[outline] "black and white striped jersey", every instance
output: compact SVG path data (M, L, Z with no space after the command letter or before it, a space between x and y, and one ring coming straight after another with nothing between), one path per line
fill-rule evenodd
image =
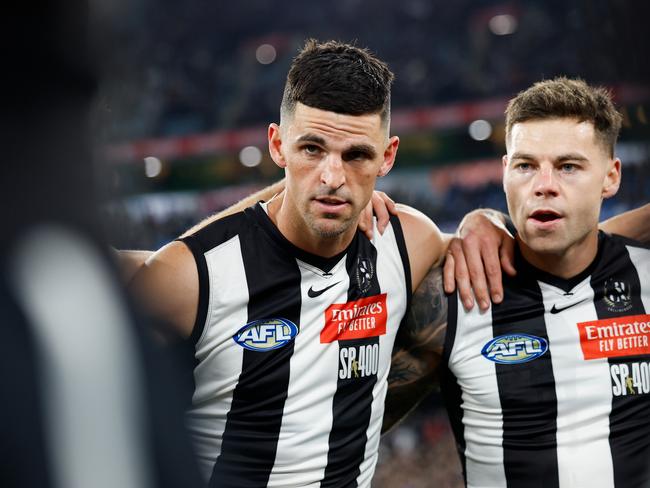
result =
M411 283L408 259L399 220L395 217L382 237L377 231L372 242L359 232L345 252L328 259L307 253L288 242L269 219L262 203L239 213L215 222L184 240L195 256L200 278L199 311L193 334L197 364L194 372L195 388L188 423L202 470L211 487L269 487L310 486L337 487L369 486L376 462L393 342L411 295Z
M449 326L444 354L448 367L443 390L469 487L576 488L633 488L650 486L650 250L635 242L600 233L597 258L585 271L570 280L563 280L533 268L518 257L516 278L504 277L505 300L484 313L474 309L466 313L456 296L450 297Z

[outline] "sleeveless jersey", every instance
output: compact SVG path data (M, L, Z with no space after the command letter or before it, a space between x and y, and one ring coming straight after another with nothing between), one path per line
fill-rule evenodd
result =
M514 279L504 276L505 300L485 313L474 310L466 313L456 296L450 297L449 326L444 353L448 368L443 388L468 487L549 488L633 488L650 486L650 250L635 242L600 233L598 255L588 269L572 279L564 280L535 269L518 256L517 275Z
M310 486L337 487L369 486L376 462L393 341L412 294L408 259L399 220L394 217L383 236L376 232L372 243L359 231L344 252L329 259L307 253L286 240L269 218L262 203L244 211L214 222L184 240L195 257L200 279L199 311L192 337L198 362L194 372L195 389L187 420L202 470L211 487L253 487Z

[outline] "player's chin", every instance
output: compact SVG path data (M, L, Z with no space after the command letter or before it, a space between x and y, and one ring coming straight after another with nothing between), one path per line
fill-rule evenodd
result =
M352 219L345 219L338 215L328 217L324 216L315 223L315 227L318 234L322 237L331 238L339 236L349 230L353 223Z
M542 236L538 236L529 238L527 243L529 248L534 252L540 254L561 254L567 249L567 244L564 239L557 235L546 235Z

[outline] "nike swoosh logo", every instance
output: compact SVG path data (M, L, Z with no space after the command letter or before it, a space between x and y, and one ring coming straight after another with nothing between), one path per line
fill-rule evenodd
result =
M554 304L549 313L556 314L568 309L581 303L582 302L577 302L562 308L557 308Z
M329 289L337 285L340 281L335 283L320 290L314 290L312 286L308 291L308 296L312 298L318 297L319 296Z

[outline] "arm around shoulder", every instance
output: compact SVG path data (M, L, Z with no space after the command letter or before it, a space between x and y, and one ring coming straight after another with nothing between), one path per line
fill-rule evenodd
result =
M173 241L160 249L150 256L132 279L130 287L137 299L151 314L169 324L183 337L189 337L193 329L198 307L199 287L198 273L193 255L189 248L183 243L179 241Z
M130 283L130 282L146 261L153 253L152 251L144 250L114 250L117 261L117 263L123 283L126 284Z
M618 234L644 243L645 244L650 244L650 204L645 204L644 206L628 211L602 222L600 226L602 230L609 233Z

